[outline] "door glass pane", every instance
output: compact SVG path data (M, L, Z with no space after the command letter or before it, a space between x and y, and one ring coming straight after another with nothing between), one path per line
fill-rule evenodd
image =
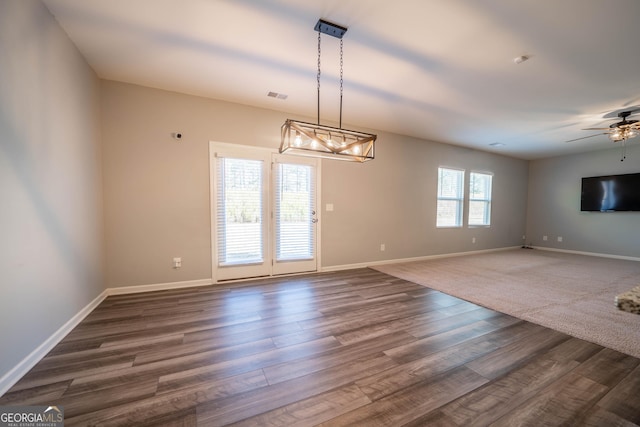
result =
M276 261L311 259L314 257L313 226L314 215L313 206L314 195L313 176L313 166L305 165L277 163L276 184Z
M217 229L218 243L218 266L228 265L262 263L264 258L262 236L262 190L263 186L262 177L263 162L256 160L225 158L219 158Z

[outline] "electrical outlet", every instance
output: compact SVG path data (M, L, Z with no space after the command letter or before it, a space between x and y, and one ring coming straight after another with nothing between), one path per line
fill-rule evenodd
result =
M563 241L563 237L562 236L558 236L557 239L558 242L562 242Z
M548 240L548 236L546 235L543 236L543 241L547 241Z
M173 260L173 268L181 268L181 266L182 262L181 257L174 257Z
M475 244L476 242L476 238L474 237L472 237L472 244Z

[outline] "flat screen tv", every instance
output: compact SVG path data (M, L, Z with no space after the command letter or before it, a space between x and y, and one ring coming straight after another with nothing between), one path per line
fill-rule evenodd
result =
M633 211L640 211L640 173L629 174L593 177L588 177L582 178L581 207L581 211L600 212Z

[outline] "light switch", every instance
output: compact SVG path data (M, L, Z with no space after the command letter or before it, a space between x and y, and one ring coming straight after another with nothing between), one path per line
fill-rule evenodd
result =
M334 211L334 205L331 203L327 203L326 206L326 210L327 212L332 211Z

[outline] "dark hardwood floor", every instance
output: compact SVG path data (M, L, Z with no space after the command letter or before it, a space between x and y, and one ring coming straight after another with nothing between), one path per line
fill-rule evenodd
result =
M596 425L607 426L640 424L640 360L600 346L368 269L361 269L196 288L109 297L6 394L0 398L0 405L63 405L66 425L181 426L210 425L351 426Z

